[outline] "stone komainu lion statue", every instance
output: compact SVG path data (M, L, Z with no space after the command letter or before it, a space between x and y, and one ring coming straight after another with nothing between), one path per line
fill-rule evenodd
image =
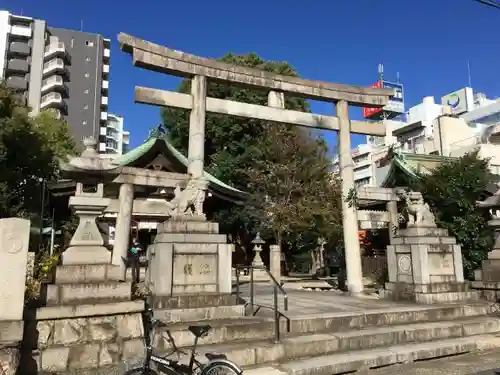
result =
M436 227L435 218L428 204L424 202L422 195L420 193L410 192L406 197L407 209L409 216L408 222L408 226L427 226Z
M185 215L194 216L203 216L203 205L205 198L206 181L194 179L190 179L187 184L185 189L182 191L178 185L174 191L174 198L168 203L169 209L168 215L172 216L181 216Z

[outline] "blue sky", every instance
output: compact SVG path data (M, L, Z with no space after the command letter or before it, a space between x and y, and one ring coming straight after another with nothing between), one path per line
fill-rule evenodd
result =
M78 29L83 25L83 31L99 33L112 40L110 87L110 111L125 116L125 127L131 131L132 145L136 146L144 141L150 128L160 123L159 110L153 107L133 103L133 87L139 85L174 90L179 83L178 79L134 68L130 57L120 51L117 42L117 33L123 32L198 55L217 58L228 52L239 53L254 52L266 59L289 61L303 78L368 86L377 80L377 63L384 62L386 79L394 79L398 71L404 85L407 107L419 103L423 96L434 95L438 101L442 95L468 85L467 61L470 60L472 87L492 97L500 96L500 57L498 23L500 19L500 11L469 0L256 0L250 2L233 0L192 0L188 1L162 0L123 1L89 0L79 2L56 0L0 0L0 7L13 12L47 20L51 26ZM315 102L311 104L316 113L334 114L333 105ZM352 119L360 119L360 109L351 109ZM327 139L333 147L335 135L327 131ZM353 136L354 144L362 142L363 137Z

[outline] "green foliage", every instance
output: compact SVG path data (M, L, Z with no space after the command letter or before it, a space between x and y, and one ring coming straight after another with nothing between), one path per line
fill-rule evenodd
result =
M51 112L42 113L34 117L30 116L28 107L19 102L14 93L3 86L0 86L0 217L6 217L19 216L29 218L40 210L41 186L41 180L49 181L57 177L60 158L75 152L75 144L69 135L68 126L64 121L56 119Z
M316 243L316 239L305 242L306 231L328 238L338 229L340 213L338 207L338 182L330 180L330 163L324 141L297 127L279 126L264 121L213 114L207 114L206 121L205 154L205 168L216 177L234 187L253 195L245 206L228 205L217 209L213 218L220 222L223 231L231 235L237 245L244 249L248 248L256 230L265 229L277 242L285 238L290 246L299 247L298 242ZM268 91L240 87L209 81L206 94L211 97L267 106ZM187 155L189 128L189 113L183 110L168 108L160 112L170 140L175 146ZM266 61L252 53L247 55L226 54L220 61L296 77L296 71L286 62ZM300 111L309 111L309 105L302 99L285 96L285 108ZM184 80L178 91L186 93L190 91L190 81Z
M462 247L464 273L467 278L471 278L475 269L480 268L482 260L486 259L487 253L491 250L493 243L493 232L487 224L489 213L477 209L476 202L484 199L485 189L490 180L490 174L488 168L488 160L479 159L476 153L470 153L456 160L442 164L429 175L422 175L419 180L414 182L412 188L416 191L420 191L435 214L438 225L448 229L451 235L455 236Z
M275 125L268 130L268 137L258 147L262 155L248 171L251 181L249 187L253 195L254 201L252 205L257 211L263 227L272 232L274 238L280 243L284 238L291 242L311 242L315 247L318 237L329 239L341 227L340 202L340 191L338 182L332 179L330 171L330 162L327 156L327 146L322 139L314 139L309 133L299 128Z
M43 250L36 254L33 270L32 269L33 275L26 278L25 298L25 303L31 303L37 301L40 297L40 291L42 281L51 282L54 275L55 269L59 262L60 258L60 254L56 253L51 255L47 250Z

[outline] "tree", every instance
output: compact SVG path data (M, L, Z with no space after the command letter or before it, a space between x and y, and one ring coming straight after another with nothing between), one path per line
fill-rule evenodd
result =
M316 139L308 132L296 127L272 125L264 121L212 114L207 114L206 121L205 156L207 170L221 180L241 190L252 193L250 201L252 207L229 205L214 212L214 219L220 222L223 231L232 235L235 242L245 249L249 247L255 233L263 224L275 236L279 233L286 233L288 240L316 243L317 238L313 240L311 234L327 233L336 230L340 213L328 216L323 215L326 207L338 207L338 183L330 178L326 144L321 139ZM189 117L187 111L171 108L161 110L161 114L171 142L186 155L188 150ZM208 81L207 96L267 106L267 91L238 87ZM228 54L221 58L222 62L259 69L284 75L297 76L295 70L286 62L266 61L252 53L247 55ZM304 100L286 95L284 108L300 111L309 111L309 106ZM185 80L178 90L185 93L190 92L190 81ZM301 194L293 194L293 199L288 199L286 192L297 188ZM272 213L276 220L263 220L263 212ZM289 234L293 231L302 231L292 240ZM262 200L266 195L268 200L266 205ZM277 176L274 180L270 177L273 173ZM322 199L322 204L318 205L318 199ZM278 236L277 241L283 240Z
M40 114L34 117L29 116L30 109L19 101L14 92L4 86L0 86L0 217L8 217L17 216L31 218L39 212L41 207L41 182L51 180L57 177L58 173L59 160L76 151L75 144L69 134L67 123L58 119L50 112Z
M477 209L476 202L485 198L486 185L492 180L488 168L488 160L478 158L477 151L463 156L453 161L447 162L434 169L431 174L423 175L413 183L413 189L422 193L425 200L430 206L435 214L438 225L448 229L450 234L456 237L458 242L462 247L464 273L467 278L471 278L475 269L480 268L482 260L486 259L487 253L491 250L493 243L493 231L487 224L490 214Z
M257 213L264 228L270 231L280 246L285 238L290 242L297 242L298 237L303 240L307 237L314 247L319 237L328 240L334 235L338 235L337 231L341 226L340 199L340 191L338 181L332 177L330 168L332 164L327 156L328 147L321 138L314 139L309 132L299 128L281 125L274 126L268 130L268 137L264 142L258 145L262 155L249 170L251 181L250 188L252 192L253 207L257 209Z

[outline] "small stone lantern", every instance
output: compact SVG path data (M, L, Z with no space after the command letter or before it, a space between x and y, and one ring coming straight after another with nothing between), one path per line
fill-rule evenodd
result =
M265 241L260 237L260 233L258 232L254 240L251 242L254 246L255 255L251 265L254 267L264 267L264 263L263 262L260 254L262 250L262 245L264 245Z
M262 246L266 243L260 236L260 233L257 233L255 239L251 242L254 246L255 255L252 263L254 278L257 280L268 279L268 276L265 270L265 265L262 259L260 254L262 250Z
M483 261L482 262L482 270L475 270L475 280L480 281L484 284L484 282L495 282L499 284L497 287L500 291L500 182L496 185L499 188L495 194L483 201L477 202L477 207L484 209L488 209L491 214L492 219L488 221L488 225L495 231L495 242L492 249L488 254L488 259ZM476 282L474 286L476 287L480 287L480 283Z

